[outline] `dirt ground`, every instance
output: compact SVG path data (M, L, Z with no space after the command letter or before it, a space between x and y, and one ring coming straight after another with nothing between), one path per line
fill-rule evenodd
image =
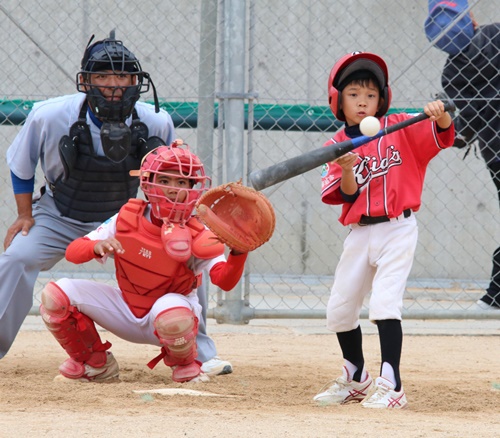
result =
M234 374L213 378L207 383L181 385L170 381L171 371L160 363L152 372L145 364L158 353L155 347L129 344L106 332L101 332L102 338L113 342L112 350L120 365L120 381L103 384L65 383L53 381L58 366L67 356L46 330L22 330L10 352L0 363L0 437L109 437L276 437L500 437L500 320L497 329L482 335L433 335L405 334L401 372L410 408L400 411L371 411L356 404L322 407L312 404L312 398L325 383L339 374L341 361L335 335L325 332L290 330L285 327L260 326L253 330L251 325L212 333L221 356L234 364ZM378 337L370 331L364 337L365 357L369 371L376 375L379 365ZM160 388L178 388L209 392L218 396L165 395L132 392Z

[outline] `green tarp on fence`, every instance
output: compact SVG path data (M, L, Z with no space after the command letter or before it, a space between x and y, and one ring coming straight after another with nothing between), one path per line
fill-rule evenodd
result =
M253 104L254 116L253 129L260 130L269 130L313 132L333 132L342 127L342 123L336 120L327 106L291 105ZM197 112L198 104L194 102L161 102L160 106L171 114L175 128L197 128ZM0 125L19 125L23 123L36 101L30 100L0 100ZM218 104L215 104L214 127L218 126ZM248 129L248 105L245 105L245 128ZM401 109L391 109L388 113L405 111Z
M253 128L260 130L305 131L335 131L342 125L332 116L329 107L301 105L254 105L254 119ZM197 128L197 102L163 102L159 105L171 114L176 128ZM0 100L0 125L19 125L23 123L36 101L20 100ZM214 128L218 126L218 105L215 105ZM245 128L248 128L248 105L245 105Z

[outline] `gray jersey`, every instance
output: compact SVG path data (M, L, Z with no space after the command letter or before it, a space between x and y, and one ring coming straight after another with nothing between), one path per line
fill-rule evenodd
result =
M63 166L59 156L58 145L62 135L68 135L71 126L78 120L78 116L86 95L82 93L78 93L50 99L36 103L30 112L24 125L7 151L7 162L10 169L19 179L30 180L34 175L39 161L47 181L54 182L63 172ZM137 102L135 108L139 118L149 129L149 137L157 136L165 140L168 146L174 139L174 126L170 115L165 110L155 113L154 106L143 102ZM100 129L95 125L87 113L87 121L92 135L93 143L98 155L104 156L100 136ZM129 117L126 122L130 126L133 117Z

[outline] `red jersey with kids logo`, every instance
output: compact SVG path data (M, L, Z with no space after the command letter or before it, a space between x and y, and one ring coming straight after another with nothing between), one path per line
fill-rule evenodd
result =
M420 208L424 179L427 166L431 159L438 154L440 150L452 146L455 134L453 126L449 129L439 132L436 123L417 123L406 128L381 137L354 150L360 156L353 169L360 194L353 203L346 202L340 192L342 169L338 164L331 162L324 165L322 173L322 202L334 205L343 204L339 221L344 225L358 223L362 215L397 217L407 208L415 212ZM382 128L396 124L413 116L403 113L380 118ZM327 146L350 139L344 129L323 145Z

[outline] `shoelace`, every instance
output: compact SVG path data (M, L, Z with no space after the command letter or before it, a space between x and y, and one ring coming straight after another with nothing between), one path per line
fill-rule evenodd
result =
M375 391L371 397L369 398L372 400L377 400L381 399L388 393L389 389L383 386L379 385L378 385Z
M327 392L332 393L336 392L336 388L337 386L339 390L341 390L348 385L349 381L348 383L343 377L340 377L335 380L334 384L330 386L327 390Z

